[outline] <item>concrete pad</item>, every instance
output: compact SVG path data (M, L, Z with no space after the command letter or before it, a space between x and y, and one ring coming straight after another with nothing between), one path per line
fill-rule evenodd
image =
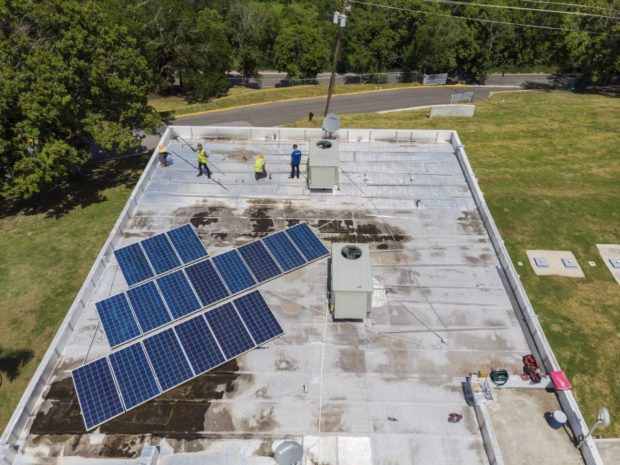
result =
M596 244L597 248L605 264L610 271L614 277L617 283L620 284L620 267L614 266L618 262L615 260L620 260L620 244Z
M537 250L528 250L527 254L531 267L537 275L555 275L560 276L581 278L585 276L573 253L569 251Z
M549 426L544 416L546 412L562 409L554 393L550 393L540 389L520 389L494 389L494 395L497 402L487 403L487 407L492 419L493 425L500 447L505 465L518 465L538 463L548 465L578 465L583 464L581 456L568 435L565 429L555 430Z
M430 110L429 118L438 117L473 117L475 110L475 105L433 105Z
M620 465L620 438L611 438L609 439L596 439L595 442L598 450L605 465Z

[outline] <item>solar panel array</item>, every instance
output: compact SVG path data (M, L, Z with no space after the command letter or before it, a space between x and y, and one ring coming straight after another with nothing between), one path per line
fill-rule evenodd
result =
M120 268L129 286L132 286L158 275L207 256L207 252L192 226L187 224L182 226L131 245L115 250L114 252Z
M230 302L182 322L101 358L73 370L72 375L86 429L89 430L133 408L282 334L282 328L258 290Z
M96 303L104 331L111 347L115 347L204 308L212 305L327 255L329 252L309 226L303 223L216 256L203 260L167 274Z

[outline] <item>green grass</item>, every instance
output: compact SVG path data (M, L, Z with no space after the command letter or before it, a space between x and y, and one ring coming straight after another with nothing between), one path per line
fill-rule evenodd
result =
M167 97L153 96L149 97L149 103L166 118L198 112L224 109L244 105L264 103L311 97L323 97L327 95L327 85L305 85L283 88L273 88L256 90L236 87L231 88L227 96L215 99L208 103L198 103L190 104L180 97ZM334 91L334 95L339 95L351 93L384 89L411 87L419 85L414 83L396 84L337 84Z
M456 129L467 152L487 201L514 263L521 261L527 265L517 269L547 336L561 365L575 385L574 392L589 423L595 420L599 405L609 406L613 418L620 418L620 342L620 286L616 283L598 254L595 243L620 243L620 99L607 96L561 92L500 93L488 102L478 102L474 119L444 118L428 120L426 111L379 114L342 115L342 127ZM536 276L527 263L527 249L571 250L584 268L586 279ZM600 430L605 437L620 436L620 421L616 421L606 430ZM596 261L597 267L589 268L587 261ZM308 121L299 121L296 126L308 126ZM313 125L320 127L320 117Z
M140 156L88 166L80 180L25 204L10 206L0 213L0 307L0 370L4 379L0 390L0 428L4 428L28 383L73 301L147 161L147 157Z

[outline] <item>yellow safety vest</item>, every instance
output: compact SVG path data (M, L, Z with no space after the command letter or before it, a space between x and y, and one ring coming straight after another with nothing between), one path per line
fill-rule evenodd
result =
M205 165L208 161L208 157L206 153L203 149L199 149L197 153L198 157L198 162L201 163L205 163Z
M255 171L256 173L260 173L264 171L263 170L265 163L265 159L263 158L258 158L255 163Z

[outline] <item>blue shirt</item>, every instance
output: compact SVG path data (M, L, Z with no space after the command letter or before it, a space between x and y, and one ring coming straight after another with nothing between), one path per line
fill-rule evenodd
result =
M302 155L302 153L299 149L295 150L291 153L291 163L295 165L296 165L300 164Z

